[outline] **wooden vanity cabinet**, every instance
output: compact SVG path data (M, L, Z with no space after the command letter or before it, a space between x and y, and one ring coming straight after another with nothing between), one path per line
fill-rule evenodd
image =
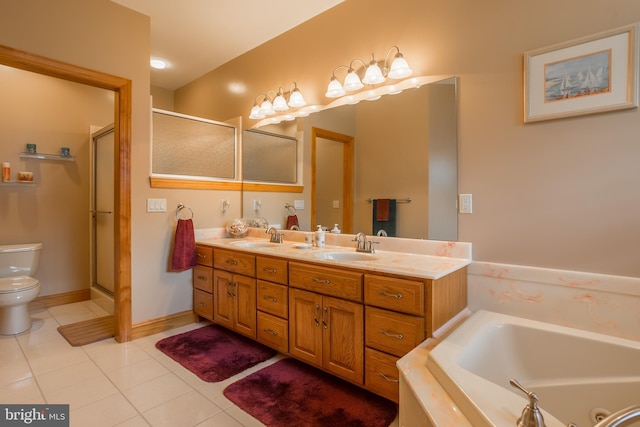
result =
M262 343L283 353L288 353L289 349L288 296L288 262L282 259L260 256L256 256L257 290L257 340Z
M361 294L362 286L362 273L348 271L291 262L290 266L289 283L289 335L290 339L289 352L294 356L340 377L360 385L364 384L364 313ZM336 295L346 298L359 299L358 303L329 295Z
M438 280L408 278L370 274L365 274L364 281L365 323L366 327L365 334L365 388L397 402L399 398L399 374L396 364L397 360L421 343L454 316L466 307L466 267Z
M213 254L212 247L201 245L196 245L196 249L198 264L194 267L192 272L193 276L193 307L194 313L198 316L213 321Z
M255 256L245 253L215 249L213 256L213 295L214 299L213 320L217 323L256 340L256 321L257 323L255 264Z

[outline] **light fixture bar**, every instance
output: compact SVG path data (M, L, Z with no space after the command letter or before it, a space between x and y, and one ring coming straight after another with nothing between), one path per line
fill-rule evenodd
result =
M289 108L300 108L305 106L306 102L302 94L298 88L296 82L292 82L290 86L289 97L288 101L285 96L288 95L283 92L283 88L279 87L278 91L269 91L256 97L249 116L250 119L263 119L267 116L270 116L285 112L289 110ZM262 102L258 105L258 101L262 96ZM273 98L269 97L270 92L274 94Z

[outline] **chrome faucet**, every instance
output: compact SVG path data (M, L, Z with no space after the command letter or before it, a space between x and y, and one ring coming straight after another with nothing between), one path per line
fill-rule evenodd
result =
M356 252L360 252L371 253L375 253L374 249L373 244L377 244L378 242L367 240L366 234L362 232L359 232L353 241L357 242Z
M594 427L615 427L619 426L628 421L635 418L640 417L640 405L634 405L611 414L597 423ZM568 425L571 426L572 424Z
M272 243L283 243L283 233L279 233L275 227L270 226L266 231L266 234L271 234L270 241Z
M529 404L524 408L520 417L517 421L517 427L546 427L542 414L538 406L538 397L536 393L529 391L525 388L517 381L511 378L510 383L513 387L517 388L525 393L529 399Z

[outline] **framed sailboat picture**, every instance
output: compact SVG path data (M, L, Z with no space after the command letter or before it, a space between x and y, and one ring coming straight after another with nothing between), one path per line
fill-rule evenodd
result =
M524 56L524 122L548 120L638 107L638 63L637 44L638 30L635 24L588 37L537 50L526 52Z

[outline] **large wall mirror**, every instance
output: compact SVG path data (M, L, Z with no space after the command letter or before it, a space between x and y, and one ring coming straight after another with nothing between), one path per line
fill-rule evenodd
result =
M264 217L272 224L278 225L286 220L284 206L300 199L306 208L297 211L301 229L314 230L317 223L332 228L335 223L348 225L342 232L376 234L375 228L374 201L384 201L383 208L388 209L386 201L391 199L395 203L393 235L397 237L457 241L457 78L451 77L392 95L386 95L377 100L326 109L284 124L264 126L263 130L296 138L303 154L303 193L264 193L243 190L243 216L247 218L258 216ZM351 160L335 139L324 136L334 134L353 139L353 157ZM351 166L353 174L352 195L344 194L344 174ZM351 226L342 219L345 209L353 219ZM253 210L256 200L260 201L261 211Z

